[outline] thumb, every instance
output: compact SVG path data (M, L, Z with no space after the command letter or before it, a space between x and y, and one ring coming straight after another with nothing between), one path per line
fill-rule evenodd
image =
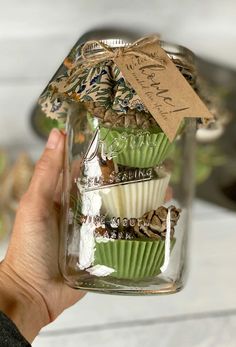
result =
M54 195L59 178L61 172L63 167L64 148L65 140L65 136L57 129L53 129L50 134L44 151L41 157L37 163L29 188L28 192L31 193L35 196L41 201L48 203L53 201Z

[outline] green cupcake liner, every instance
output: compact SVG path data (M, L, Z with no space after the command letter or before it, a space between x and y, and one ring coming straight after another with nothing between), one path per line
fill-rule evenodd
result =
M105 152L118 164L131 167L147 168L156 166L162 163L168 154L172 144L164 133L160 129L152 130L152 132L139 130L134 131L126 129L115 130L102 127L100 129L101 140L105 143Z
M165 250L165 240L112 240L107 242L96 242L95 261L94 265L103 265L115 270L110 276L120 279L130 279L135 280L149 278L158 275L161 271L160 269L164 262ZM176 239L171 239L171 250L172 250Z

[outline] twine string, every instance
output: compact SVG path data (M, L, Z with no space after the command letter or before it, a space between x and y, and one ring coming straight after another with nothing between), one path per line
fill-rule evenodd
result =
M141 49L144 48L148 45L155 43L159 44L159 37L156 35L151 35L139 39L134 42L128 46L120 47L112 47L102 41L96 40L87 41L83 46L81 50L82 65L79 66L79 69L84 69L89 68L102 62L111 60L114 61L119 57L123 55L130 55L137 56L141 58L145 58L155 63L158 61L163 64L167 64L164 60L157 57L153 57L148 54ZM95 45L100 46L100 50L91 54L91 48Z

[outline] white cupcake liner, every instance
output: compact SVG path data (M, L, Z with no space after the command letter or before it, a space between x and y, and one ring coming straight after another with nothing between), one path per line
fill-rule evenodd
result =
M100 189L99 192L102 199L102 212L110 217L131 218L141 218L144 213L160 206L164 203L166 192L170 178L170 174L165 174L164 177L147 181L123 184L107 188Z

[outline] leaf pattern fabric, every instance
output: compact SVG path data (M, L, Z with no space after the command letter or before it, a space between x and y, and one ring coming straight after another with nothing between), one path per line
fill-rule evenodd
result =
M82 70L77 68L72 64L70 68L67 69L65 73L51 81L40 97L39 102L45 114L54 119L65 119L73 102L94 102L108 109L110 108L118 114L125 114L130 109L136 109L139 111L143 111L148 112L141 100L133 88L125 80L117 66L111 61L106 61L90 68Z

